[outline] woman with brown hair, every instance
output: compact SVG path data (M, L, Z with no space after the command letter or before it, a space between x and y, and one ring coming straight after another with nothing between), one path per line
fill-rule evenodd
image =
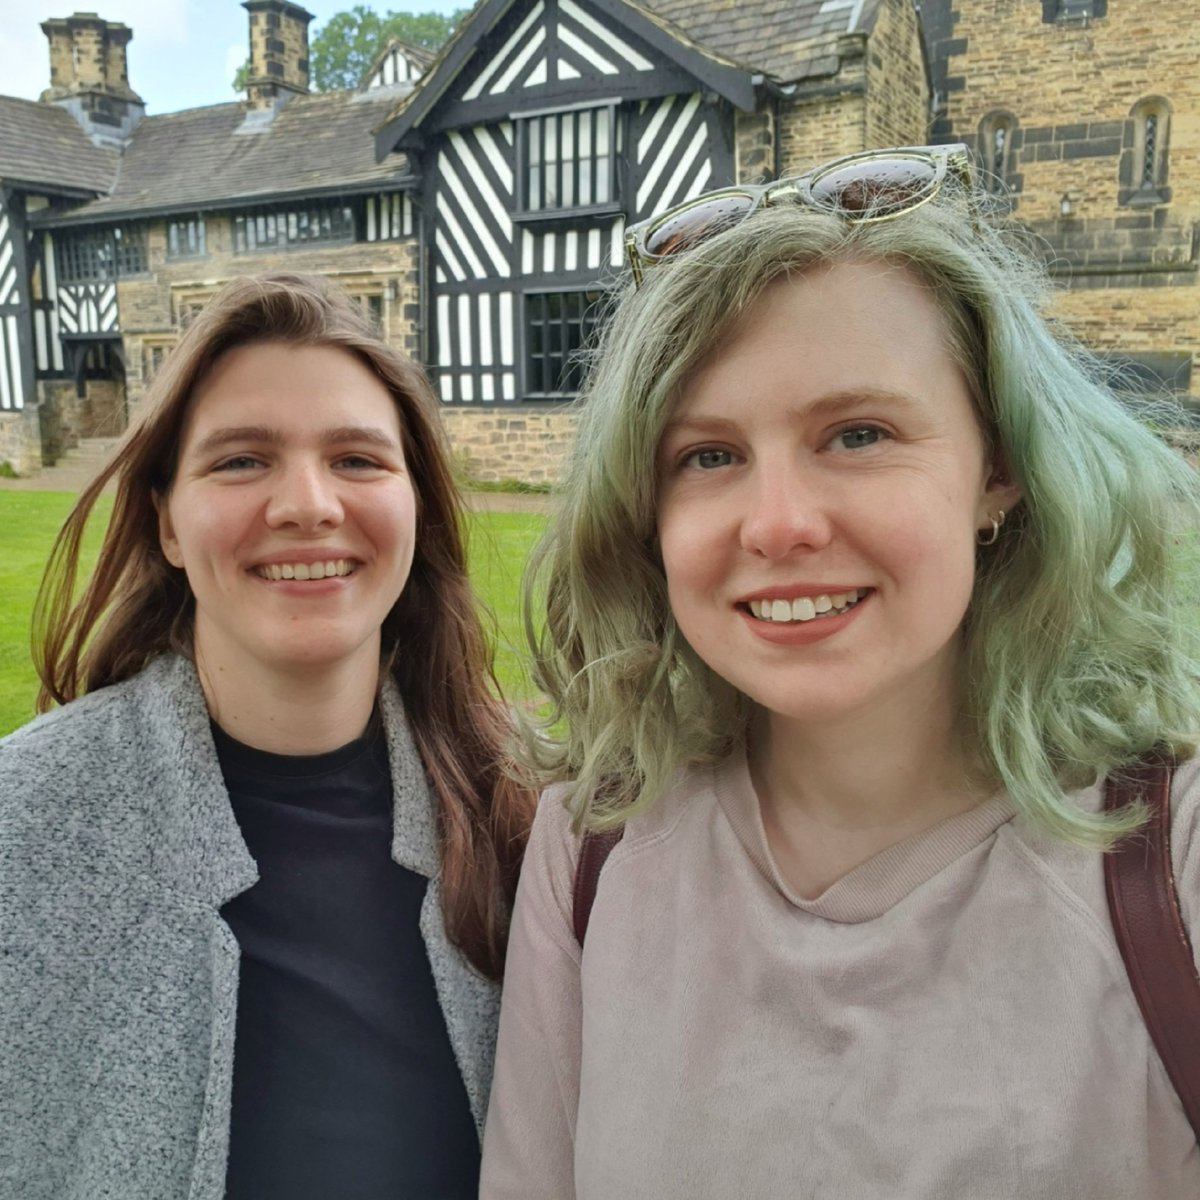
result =
M489 654L467 578L459 505L428 384L418 367L378 339L345 295L319 279L284 275L230 283L188 329L110 464L80 498L57 541L39 599L35 650L48 713L5 740L0 751L0 997L2 1064L0 1191L25 1198L112 1195L135 1198L475 1196L509 910L533 801L505 771L506 714L493 693ZM90 513L110 480L117 484L113 513L94 574L76 589L81 541Z

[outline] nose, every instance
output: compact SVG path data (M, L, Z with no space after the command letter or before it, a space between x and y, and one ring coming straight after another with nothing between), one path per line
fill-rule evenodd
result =
M741 546L749 553L767 559L783 558L797 550L818 550L828 545L832 536L832 498L812 471L807 472L790 456L760 458L746 479L740 525Z
M337 487L337 480L330 475L321 462L287 464L278 474L267 507L266 520L272 528L293 527L305 532L322 530L340 525L343 519L343 510Z

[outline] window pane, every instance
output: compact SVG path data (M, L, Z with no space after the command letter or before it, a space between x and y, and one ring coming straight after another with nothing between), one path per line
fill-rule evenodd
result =
M583 366L581 351L593 334L599 317L602 293L595 291L528 294L525 299L526 383L530 394L548 396L568 396L577 392L582 382Z

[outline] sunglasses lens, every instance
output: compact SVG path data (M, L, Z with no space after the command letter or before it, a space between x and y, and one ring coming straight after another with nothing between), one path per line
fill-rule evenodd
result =
M753 197L734 193L715 196L671 216L648 233L644 245L645 252L652 257L666 257L687 249L735 225L743 219L753 206Z
M936 188L939 178L937 164L927 161L897 158L858 162L835 168L811 181L808 188L815 207L858 216L885 216L905 211L928 197Z

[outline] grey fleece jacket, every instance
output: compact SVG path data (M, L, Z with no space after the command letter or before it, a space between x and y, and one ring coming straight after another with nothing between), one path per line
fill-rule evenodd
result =
M224 1191L239 962L238 944L217 910L257 881L257 868L245 847L224 788L198 678L190 662L167 654L134 678L49 713L0 742L0 1197L16 1200L220 1200ZM499 988L479 976L447 939L441 918L434 802L395 687L389 681L381 697L395 793L393 859L430 879L420 923L448 1032L477 1124L481 1126L490 1089Z

